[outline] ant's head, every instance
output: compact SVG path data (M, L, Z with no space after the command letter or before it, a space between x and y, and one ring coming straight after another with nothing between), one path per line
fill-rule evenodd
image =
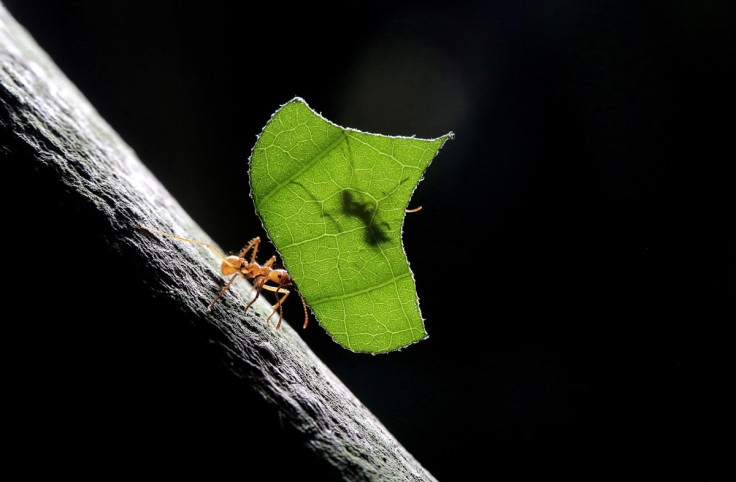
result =
M276 270L272 270L268 275L269 280L281 286L288 286L293 284L290 276L286 270L278 269Z

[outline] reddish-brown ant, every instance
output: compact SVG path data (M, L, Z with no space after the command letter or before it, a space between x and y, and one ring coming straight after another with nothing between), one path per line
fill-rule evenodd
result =
M276 256L271 257L265 264L259 265L255 260L260 241L260 237L253 238L244 249L236 256L225 257L212 246L202 242L179 237L156 230L139 223L145 229L151 232L183 241L199 244L209 248L223 260L221 270L223 275L233 275L225 287L208 307L208 312L218 299L227 291L234 280L238 277L245 279L253 279L253 289L257 289L256 297L245 307L245 313L260 295L263 289L275 292L278 300L278 294L285 294L274 307L272 312L267 320L267 324L278 308L280 315L276 330L280 328L283 316L282 304L290 292L283 287L295 285L287 271L282 269L273 269L272 266L276 260ZM308 323L308 313L305 301L300 295L304 308L305 318L304 329ZM252 249L250 262L245 260L245 256ZM266 285L269 281L279 285L275 286Z

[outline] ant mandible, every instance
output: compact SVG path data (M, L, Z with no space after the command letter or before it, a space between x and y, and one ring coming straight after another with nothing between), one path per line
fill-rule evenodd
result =
M259 297L263 289L275 292L278 300L279 294L285 294L274 307L272 312L266 321L268 322L278 308L280 315L276 330L280 328L283 317L282 304L291 292L283 287L295 285L287 271L282 269L273 269L272 266L276 260L276 256L271 257L265 264L259 265L255 260L261 237L254 237L243 250L236 256L225 257L213 247L206 243L179 237L156 230L139 223L141 227L151 232L179 240L202 245L210 249L222 259L221 271L223 275L233 275L225 287L206 309L210 311L215 302L227 291L234 280L238 277L245 279L253 279L253 289L257 289L256 295L245 308L246 313L250 307ZM303 328L307 328L308 320L308 313L305 301L300 295L304 307L305 317ZM246 261L245 256L252 249L250 262ZM266 285L269 281L279 285L275 286Z

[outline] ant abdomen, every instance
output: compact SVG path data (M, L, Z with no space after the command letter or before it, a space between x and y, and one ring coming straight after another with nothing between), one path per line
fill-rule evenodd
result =
M236 272L240 271L242 264L243 260L236 256L229 256L224 259L221 268L223 275L227 275L236 273Z

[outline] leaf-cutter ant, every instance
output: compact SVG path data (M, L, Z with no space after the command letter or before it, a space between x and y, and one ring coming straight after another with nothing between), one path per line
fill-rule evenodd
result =
M141 227L151 232L179 240L202 245L210 249L222 259L221 271L223 275L233 275L225 287L207 308L209 312L218 299L227 291L234 280L238 277L253 280L253 289L257 289L256 295L245 308L246 313L264 289L275 292L278 300L266 322L270 325L269 321L278 308L280 315L276 330L280 328L283 317L282 304L291 292L284 287L295 285L287 271L282 269L272 269L273 264L276 260L276 256L271 257L265 264L259 265L255 260L261 237L254 237L243 250L236 256L224 256L209 244L202 242L179 237L156 230L139 223ZM303 328L307 328L308 320L308 313L305 301L300 295L304 307L305 317ZM250 261L245 260L245 256L252 249ZM275 283L277 286L266 285L269 282ZM280 293L284 295L279 301L278 298Z

